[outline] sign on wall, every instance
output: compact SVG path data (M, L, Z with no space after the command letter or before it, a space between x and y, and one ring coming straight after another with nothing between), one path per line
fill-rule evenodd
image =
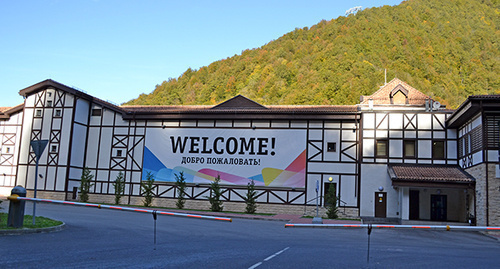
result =
M216 177L220 176L221 184L247 185L250 180L254 180L256 186L292 187L297 188L305 187L306 147L306 132L302 130L270 130L227 129L178 128L169 128L165 129L147 129L146 135L143 170L143 181L149 171L155 176L155 181L175 182L175 175L183 172L187 183L212 183Z

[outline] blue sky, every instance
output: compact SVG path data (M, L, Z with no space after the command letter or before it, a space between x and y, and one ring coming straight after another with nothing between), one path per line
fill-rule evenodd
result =
M0 5L0 86L1 97L0 106L14 106L24 101L18 94L19 90L49 78L84 91L99 98L119 104L153 91L156 85L170 78L177 78L189 67L196 69L216 61L239 54L246 49L257 48L297 28L310 27L323 19L330 20L344 15L347 9L357 6L364 8L399 4L401 0L294 1L251 0L213 1L95 0L59 0L13 1L1 0Z

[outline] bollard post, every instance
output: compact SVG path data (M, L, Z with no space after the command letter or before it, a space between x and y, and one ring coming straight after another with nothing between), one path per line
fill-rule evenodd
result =
M12 189L11 194L8 198L10 200L8 217L7 224L8 227L21 228L23 227L24 216L25 204L25 200L10 199L14 197L26 197L26 189L21 186L17 186Z

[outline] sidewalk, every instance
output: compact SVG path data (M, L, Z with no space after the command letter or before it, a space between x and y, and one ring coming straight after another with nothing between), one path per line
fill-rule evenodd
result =
M255 214L245 214L225 212L198 211L192 210L165 209L164 209L156 209L162 211L176 212L183 213L200 215L211 216L217 216L235 219L253 219L260 220L281 221L290 223L305 224L312 224L313 218L303 217L302 215L288 214L263 215ZM361 221L353 220L343 220L323 219L323 224L361 224Z

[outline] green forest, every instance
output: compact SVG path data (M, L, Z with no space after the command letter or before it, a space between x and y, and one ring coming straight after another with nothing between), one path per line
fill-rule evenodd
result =
M218 61L197 70L188 69L177 78L171 78L157 86L151 94L143 94L123 105L171 105L216 104L240 94L264 105L276 104L287 105L333 105L358 104L360 96L372 94L384 84L384 70L387 70L387 81L397 77L450 108L457 108L469 95L500 94L500 0L450 0L446 1L424 0L407 0L399 5L365 9L355 14L330 20L324 20L311 27L298 28L259 48L245 50L241 54Z

